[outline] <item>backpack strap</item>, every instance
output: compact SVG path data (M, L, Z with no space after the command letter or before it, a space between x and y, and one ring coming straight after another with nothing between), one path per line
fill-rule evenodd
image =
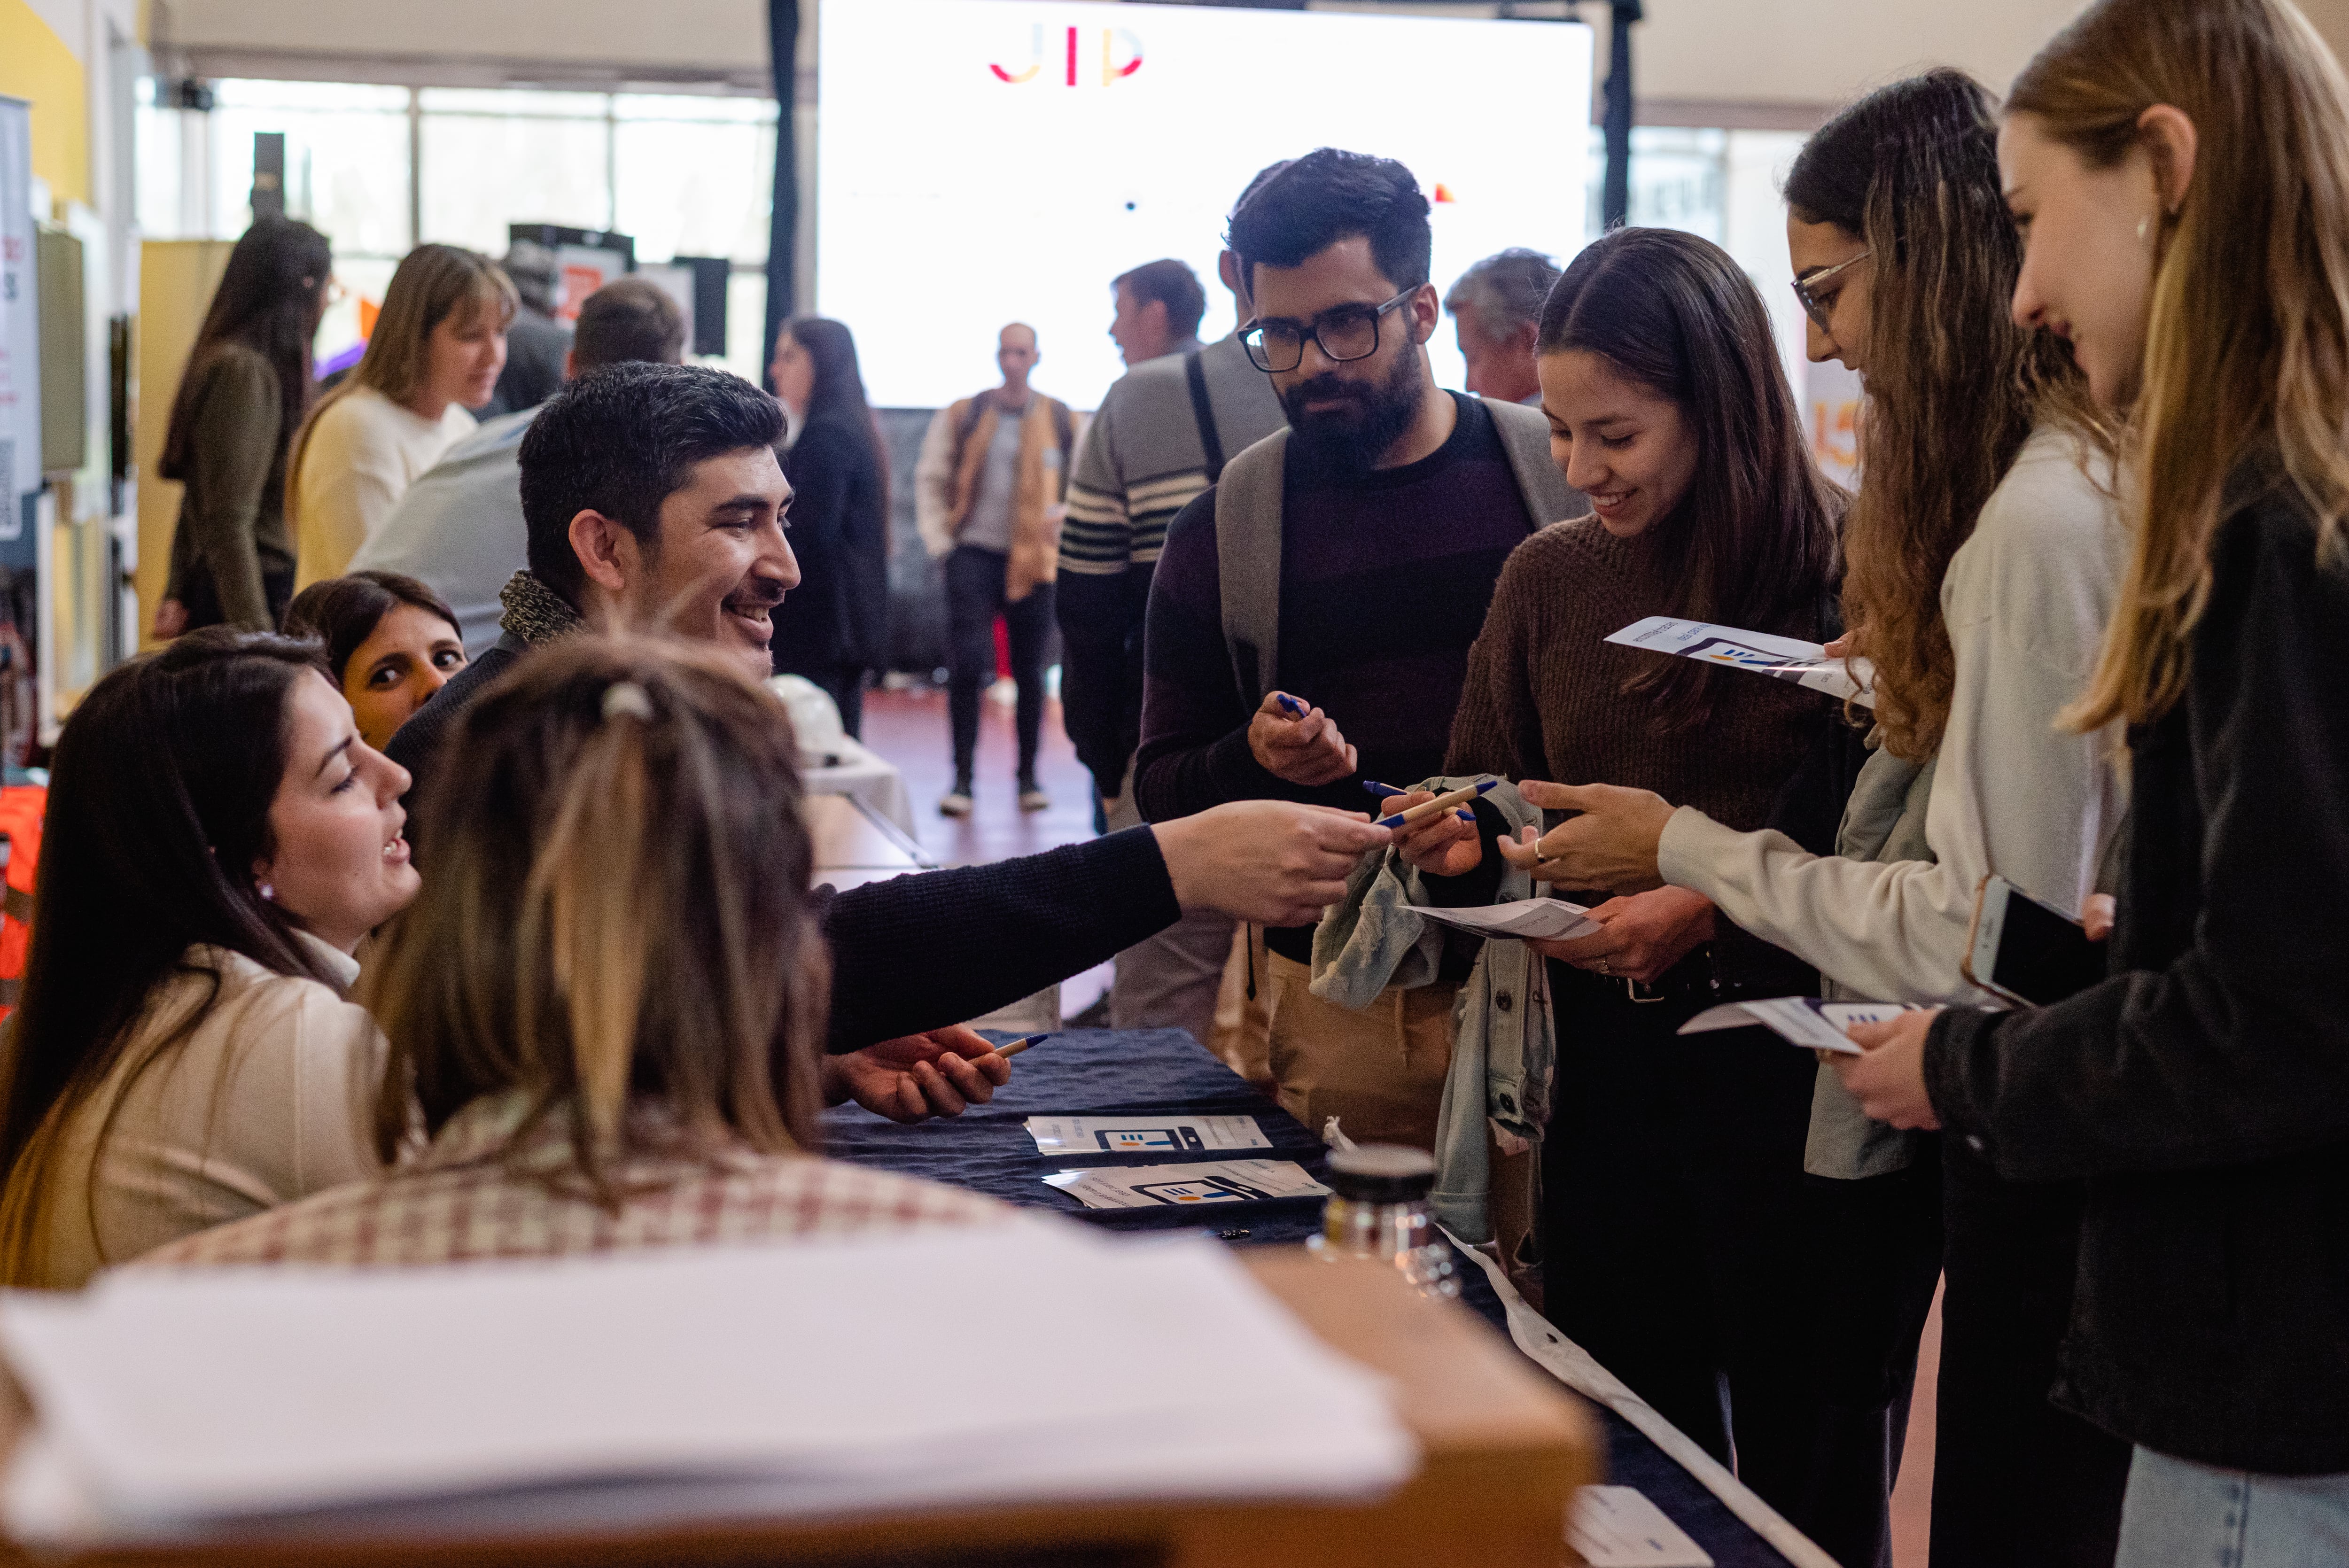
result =
M1504 447L1506 458L1536 531L1559 521L1584 516L1590 509L1588 496L1568 485L1551 456L1547 419L1537 411L1516 403L1482 398Z
M1285 453L1288 431L1283 428L1246 449L1226 464L1216 488L1215 518L1217 538L1221 622L1237 687L1254 707L1277 686Z
M1210 485L1218 482L1225 465L1225 458L1206 379L1201 349L1194 348L1185 354L1185 371L1191 402L1206 461L1206 475Z

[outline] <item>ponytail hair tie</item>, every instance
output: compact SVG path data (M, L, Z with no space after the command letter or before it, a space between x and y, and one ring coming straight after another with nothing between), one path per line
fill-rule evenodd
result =
M603 696L601 708L603 718L607 721L623 715L632 717L642 722L649 723L656 717L653 706L646 690L636 682L624 680L615 683L606 688Z

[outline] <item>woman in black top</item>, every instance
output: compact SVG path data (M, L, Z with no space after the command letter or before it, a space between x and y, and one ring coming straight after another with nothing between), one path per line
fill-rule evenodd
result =
M2304 18L2282 0L2102 0L2043 51L2014 85L1999 152L2009 200L2026 238L2013 314L2067 337L2098 401L2135 409L2132 555L2096 672L2066 719L2085 732L2118 719L2128 724L2133 800L2107 980L2054 1006L2002 1013L1954 1010L1853 1032L1867 1051L1837 1066L1868 1113L1897 1126L1942 1126L2012 1181L2085 1180L2076 1288L2054 1400L2134 1444L2117 1563L2339 1562L2349 1533L2349 112L2338 67Z
M287 450L313 396L312 346L327 299L333 258L326 237L298 221L266 218L257 221L235 244L204 319L174 400L158 474L185 484L164 600L157 606L153 634L165 639L199 626L225 623L254 631L274 631L292 596L295 562L283 512Z
M803 676L833 696L846 734L859 737L864 673L887 658L889 489L885 451L863 386L854 338L844 324L806 316L790 321L779 335L771 373L777 395L791 414L799 433L782 459L793 491L789 511L790 541L803 578L775 621L772 648L775 672Z

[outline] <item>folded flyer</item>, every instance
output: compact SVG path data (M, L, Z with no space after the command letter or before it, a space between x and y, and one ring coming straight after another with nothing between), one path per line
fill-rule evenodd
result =
M1920 1007L1916 1004L1858 1001L1838 1002L1812 997L1791 996L1716 1006L1694 1016L1677 1032L1685 1035L1756 1026L1766 1026L1796 1046L1855 1055L1861 1050L1844 1032L1852 1024L1883 1022Z
M1700 622L1657 616L1640 620L1605 638L1608 642L1742 669L1791 682L1869 708L1874 707L1872 665L1865 659L1829 659L1823 645L1788 637Z
M1234 1160L1195 1163L1063 1171L1042 1178L1045 1183L1063 1190L1091 1210L1195 1206L1326 1195L1330 1191L1293 1161Z
M1411 905L1406 907L1426 918L1482 936L1524 939L1565 940L1591 935L1604 929L1603 924L1589 918L1586 907L1555 898L1536 898L1486 906L1447 908Z
M1030 1117L1024 1125L1041 1154L1154 1153L1245 1149L1268 1149L1273 1146L1253 1117L1173 1115L1148 1117Z

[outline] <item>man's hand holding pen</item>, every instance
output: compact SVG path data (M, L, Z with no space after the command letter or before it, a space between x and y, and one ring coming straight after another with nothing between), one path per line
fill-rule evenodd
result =
M1337 782L1356 772L1357 749L1346 742L1338 727L1322 711L1288 694L1277 691L1268 695L1247 727L1249 749L1260 766L1283 780L1309 788Z

